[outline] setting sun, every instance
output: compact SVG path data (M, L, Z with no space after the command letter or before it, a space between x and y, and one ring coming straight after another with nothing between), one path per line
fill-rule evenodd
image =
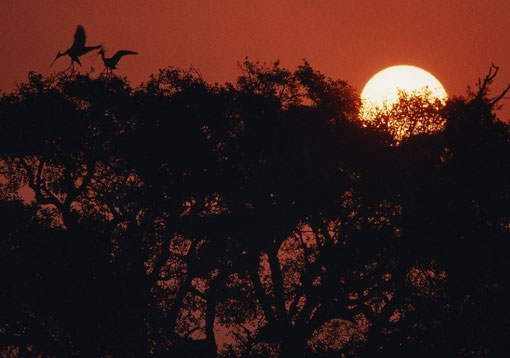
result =
M411 95L415 94L430 93L431 98L436 98L444 102L447 100L447 94L441 83L430 73L418 67L406 65L399 65L386 68L376 74L366 83L361 94L362 105L361 112L361 117L365 119L371 118L376 111L380 109L391 109L391 106L398 101L399 95L399 91L404 91Z

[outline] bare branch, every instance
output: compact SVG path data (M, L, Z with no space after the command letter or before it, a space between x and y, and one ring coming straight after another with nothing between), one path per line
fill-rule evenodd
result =
M500 100L504 98L506 99L509 97L504 97L506 94L510 89L510 84L508 84L506 88L497 96L495 98L491 99L490 104L493 105L497 104Z
M491 67L486 75L483 80L478 79L478 86L479 90L475 97L479 99L485 97L489 91L489 87L493 82L499 71L499 67L491 63ZM488 104L492 106L496 105L501 99L506 98L505 96L510 89L510 84L508 84L505 89L496 96L492 98L487 98Z

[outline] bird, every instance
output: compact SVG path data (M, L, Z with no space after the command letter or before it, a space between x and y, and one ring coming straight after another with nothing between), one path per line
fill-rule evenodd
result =
M74 41L70 48L64 51L63 53L59 51L56 56L50 67L54 64L57 59L67 54L71 59L71 63L69 67L63 71L67 71L70 67L74 69L74 62L78 63L80 66L82 65L79 59L79 57L93 50L97 49L101 47L101 45L93 46L85 46L86 38L84 27L82 25L78 25L75 32L74 37Z
M105 51L103 47L102 46L99 52L102 58L105 67L105 71L108 72L108 69L111 73L116 68L119 61L123 56L130 55L134 55L138 54L137 52L128 50L120 50L115 53L112 57L108 58L105 57Z

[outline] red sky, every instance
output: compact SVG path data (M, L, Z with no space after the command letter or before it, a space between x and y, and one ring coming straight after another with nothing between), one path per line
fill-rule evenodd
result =
M283 65L292 69L305 58L316 68L328 76L346 80L360 91L373 74L387 66L405 64L419 66L434 74L443 84L449 94L463 95L467 86L485 74L492 62L501 67L494 90L501 90L510 79L510 0L288 0L125 0L121 1L87 0L78 1L58 0L3 0L0 15L0 47L2 51L0 62L0 90L6 92L13 89L14 81L23 82L29 69L46 74L54 70L61 70L68 66L68 58L61 58L50 70L49 65L59 50L63 51L71 45L77 23L85 26L88 45L103 43L110 55L118 49L136 50L141 54L122 59L117 74L128 76L135 85L147 79L149 74L169 65L181 68L197 67L208 81L234 81L238 73L237 62L248 56L251 60L272 61L279 58ZM85 69L102 70L101 59L87 54L81 59ZM506 100L506 110L501 113L505 120L510 118L510 100Z

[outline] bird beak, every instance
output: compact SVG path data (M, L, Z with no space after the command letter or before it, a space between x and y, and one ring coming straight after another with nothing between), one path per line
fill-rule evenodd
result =
M50 67L52 67L52 66L58 58L62 56L63 55L59 52L56 56L52 63L51 63Z

